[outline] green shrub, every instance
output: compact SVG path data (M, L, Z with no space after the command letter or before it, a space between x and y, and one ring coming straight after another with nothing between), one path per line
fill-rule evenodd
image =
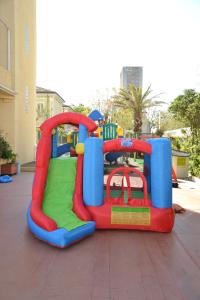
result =
M191 173L191 175L195 176L200 177L200 131L198 130L197 132L197 129L194 133L193 131L191 136L186 136L182 141L181 146L181 150L184 151L188 152L190 154L189 161L189 169Z
M158 136L162 137L164 133L164 130L160 129L157 129L155 133L156 136Z
M195 176L200 177L200 130L192 130L191 135L184 135L184 137L176 137L170 138L172 142L172 148L178 150L188 152L190 156L189 157L189 170L191 174L191 175Z
M12 150L9 144L5 139L4 137L0 135L0 158L6 160L10 162L15 162L16 160L16 155Z
M172 143L172 148L175 150L180 150L181 148L182 139L178 137L172 137L170 138Z

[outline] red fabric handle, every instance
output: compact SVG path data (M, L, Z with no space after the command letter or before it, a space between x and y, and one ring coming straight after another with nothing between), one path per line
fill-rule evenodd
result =
M143 182L144 196L144 205L147 206L149 205L148 199L147 184L146 179L142 172L134 168L128 167L120 167L115 169L109 174L107 181L106 190L106 199L108 202L111 197L110 196L110 185L112 177L117 173L118 173L122 172L127 180L128 196L129 200L131 198L131 194L130 179L128 175L128 173L134 173L140 176ZM124 185L122 189L124 192ZM128 176L128 181L127 179Z

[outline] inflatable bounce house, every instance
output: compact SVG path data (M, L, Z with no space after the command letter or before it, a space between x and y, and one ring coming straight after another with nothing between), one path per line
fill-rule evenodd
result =
M32 201L27 213L28 226L32 233L41 240L57 247L64 248L90 235L97 229L129 229L164 232L171 232L174 222L174 212L172 206L172 187L171 178L172 170L170 141L166 138L148 139L144 141L131 138L118 137L115 129L113 132L114 138L109 140L104 132L104 139L96 136L95 132L99 126L94 122L99 120L99 111L94 111L87 117L78 113L70 112L59 114L45 121L41 126L41 138L37 147L35 176L32 191ZM109 154L132 152L136 151L144 153L144 168L143 172L131 167L122 167L112 170L104 185L104 157ZM58 146L56 128L63 124L70 124L79 127L75 149L77 157L66 155L73 146L68 139L68 143ZM133 174L139 176L143 184L141 189L132 188L130 179ZM119 173L122 179L120 186L112 185L113 179Z

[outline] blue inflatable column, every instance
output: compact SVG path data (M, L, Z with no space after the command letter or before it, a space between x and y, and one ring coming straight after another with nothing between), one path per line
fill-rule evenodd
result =
M152 206L158 208L168 208L172 207L172 158L171 143L169 139L165 138L161 138L157 139L149 139L146 141L152 145L151 166L150 165L151 173L151 192Z
M148 193L152 192L151 191L151 170L150 166L151 160L151 156L147 154L144 154L144 171L143 171L145 176L147 180Z
M103 146L103 142L100 138L90 137L85 141L84 152L83 178L83 198L85 205L90 206L99 206L103 204L104 194L103 180L104 174L104 167Z
M56 158L57 156L57 145L58 135L58 131L56 127L55 131L52 136L52 147L51 156L52 158Z
M88 131L86 127L87 126L85 126L81 124L79 126L78 141L78 143L84 143L84 142L88 137Z

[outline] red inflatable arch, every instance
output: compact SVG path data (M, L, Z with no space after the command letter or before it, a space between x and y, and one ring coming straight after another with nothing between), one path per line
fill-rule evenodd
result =
M136 151L145 153L150 154L152 153L152 148L150 144L144 141L131 138L125 139L127 138L120 138L116 139L107 141L104 142L103 151L104 153L111 152L132 152Z

